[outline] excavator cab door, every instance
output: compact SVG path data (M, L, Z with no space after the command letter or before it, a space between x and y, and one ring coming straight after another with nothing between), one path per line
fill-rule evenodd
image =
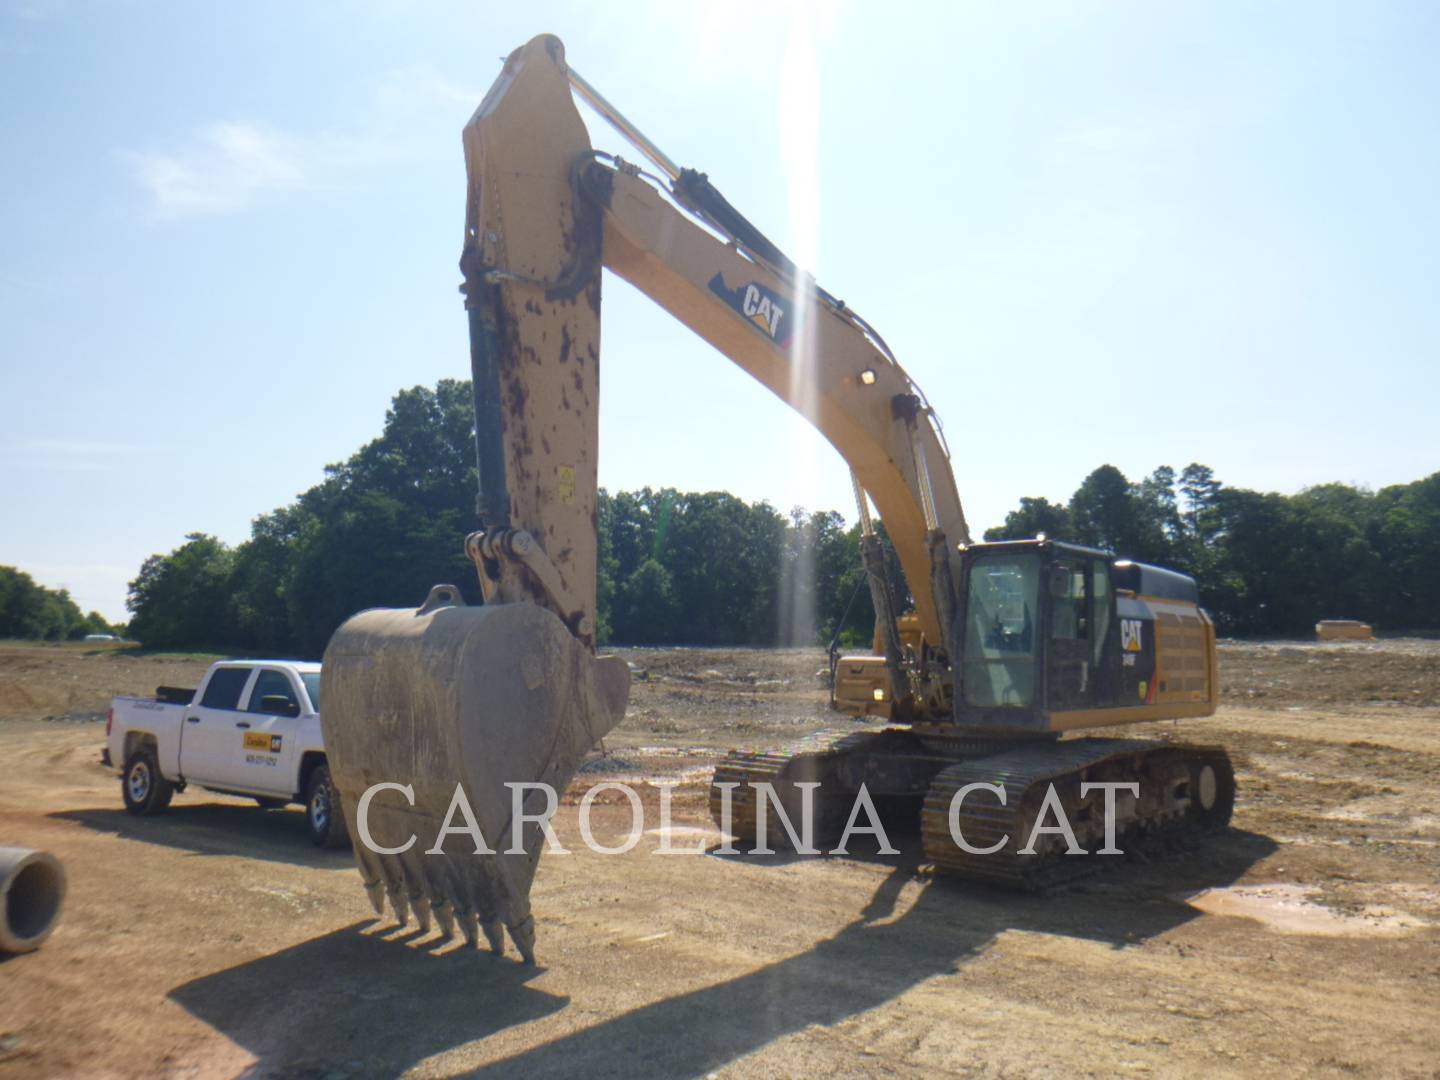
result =
M1062 551L1047 567L1046 658L1046 702L1049 709L1056 711L1089 707L1095 701L1093 636L1095 631L1092 605L1093 581L1089 558Z
M957 709L966 716L988 716L1003 726L1010 716L1030 715L1042 705L1036 678L1043 627L1043 564L1039 551L1006 551L969 558L964 575L965 600L957 635L962 644L961 673L963 690L957 701Z
M1101 551L1044 542L1004 542L994 545L979 545L967 551L962 585L964 602L957 616L955 636L962 646L955 720L964 727L1019 729L1049 728L1050 714L1107 707L1118 703L1120 660L1119 628L1110 557Z

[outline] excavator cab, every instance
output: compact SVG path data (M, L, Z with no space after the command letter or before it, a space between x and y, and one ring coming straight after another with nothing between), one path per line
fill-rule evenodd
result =
M896 704L887 662L878 646L873 654L842 656L836 666L831 705L841 712L903 722L940 723L987 734L1050 733L1109 724L1204 715L1214 711L1214 628L1199 604L1195 580L1177 572L1117 558L1102 550L1047 539L973 544L963 549L951 639L957 655L951 663L953 696L940 702L926 698L925 669L941 662L920 633L912 613L896 619L912 694ZM951 716L937 716L937 705Z
M1109 724L1210 714L1214 709L1214 626L1199 604L1195 580L1174 571L1115 558L1109 551L1039 539L971 545L963 553L959 603L953 637L960 647L954 706L955 725L974 729L1055 732Z
M1113 698L1118 644L1110 554L1093 549L1044 541L984 544L967 549L962 566L963 602L960 606L954 639L961 644L956 719L965 726L1029 726L1042 722L1045 712L1109 704Z
M812 735L781 752L732 752L717 768L710 801L713 819L739 836L766 835L771 844L782 842L745 788L770 783L779 805L794 813L809 799L818 835L837 836L862 788L901 816L918 811L925 856L940 871L1015 888L1046 888L1096 870L1096 863L1068 858L1068 845L1022 846L1013 838L1030 836L1056 798L1082 849L1091 852L1114 838L1146 835L1165 843L1225 827L1235 800L1234 769L1222 748L1115 738L1058 738L1070 730L1212 714L1216 706L1215 635L1192 578L1163 568L1116 558L1105 550L1039 539L962 546L953 593L937 595L935 609L949 612L948 653L902 633L902 615L894 632L881 632L875 654L840 658L831 699L838 708L891 723ZM1097 793L1111 784L1127 791L1114 810L1115 835L1102 833L1106 815ZM995 793L991 799L968 798L979 788Z

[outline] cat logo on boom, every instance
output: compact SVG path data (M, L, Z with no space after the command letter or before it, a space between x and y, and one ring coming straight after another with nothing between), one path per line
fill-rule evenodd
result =
M791 343L791 329L789 315L790 301L758 282L752 282L733 288L728 287L719 272L709 282L710 290L725 301L729 306L763 332L778 346L785 349Z

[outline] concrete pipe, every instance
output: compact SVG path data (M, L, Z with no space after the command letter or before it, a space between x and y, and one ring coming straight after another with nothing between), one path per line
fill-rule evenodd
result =
M66 887L65 871L59 860L48 853L13 847L0 847L0 952L21 953L36 950L48 937L58 919Z

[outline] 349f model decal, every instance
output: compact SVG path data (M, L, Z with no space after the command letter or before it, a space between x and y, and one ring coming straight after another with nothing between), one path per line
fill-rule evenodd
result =
M788 348L791 338L790 301L757 281L729 288L721 274L717 273L709 282L710 291L721 298L739 314L767 335L780 348Z

